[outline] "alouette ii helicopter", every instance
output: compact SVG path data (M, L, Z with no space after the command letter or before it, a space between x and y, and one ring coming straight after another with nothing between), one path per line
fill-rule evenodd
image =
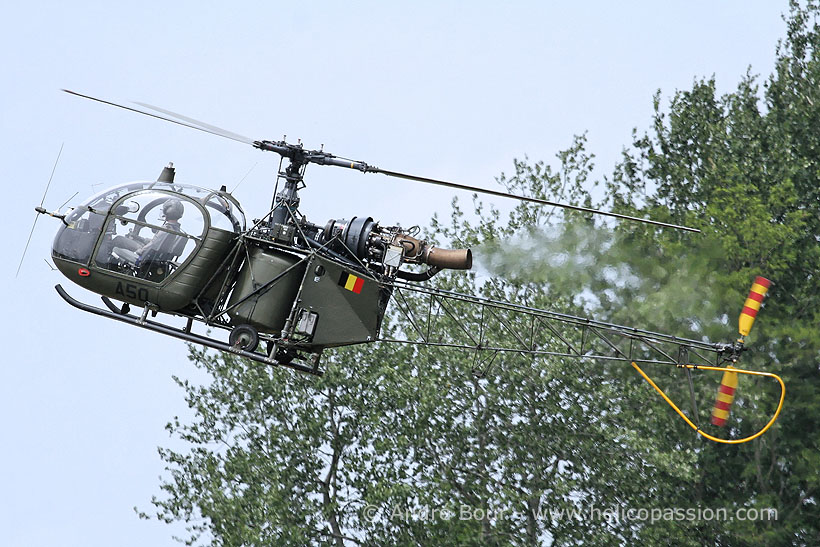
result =
M305 373L320 374L319 363L323 349L375 341L398 342L475 351L474 372L482 376L504 352L629 362L696 432L712 441L732 444L746 442L764 433L778 418L786 392L782 379L772 373L743 370L735 366L770 282L758 276L740 316L740 339L728 344L683 338L436 288L422 283L444 269L469 270L473 263L470 249L440 249L417 237L417 230L383 225L368 216L333 219L322 225L311 223L299 210L298 191L304 187L304 173L309 164L335 166L460 189L695 232L692 228L396 172L282 141L254 140L170 111L139 102L142 110L66 90L71 94L238 141L281 156L271 209L249 227L239 202L225 189L211 190L176 182L174 165L167 165L156 180L124 184L101 192L64 214L37 207L36 212L62 220L54 241L51 255L56 266L69 280L101 296L105 309L74 300L59 284L55 289L70 305L98 315L267 364L286 366ZM771 419L759 432L742 439L721 439L701 429L692 384L692 370L724 371L711 421L716 427L726 423L740 374L775 378L781 385L780 401ZM686 370L693 407L689 418L649 377L638 364L667 364ZM391 299L409 326L394 338L380 337L382 322ZM159 314L185 318L182 328L154 319ZM194 333L194 323L206 326L208 334ZM407 271L405 265L425 266L424 272ZM423 306L410 306L411 298L422 299ZM131 305L141 310L132 315Z

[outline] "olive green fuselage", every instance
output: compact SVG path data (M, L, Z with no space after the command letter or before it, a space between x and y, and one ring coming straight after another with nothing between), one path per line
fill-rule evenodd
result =
M157 306L160 311L175 312L188 307L199 294L223 262L236 238L236 234L218 229L211 228L201 242L197 250L193 252L187 261L179 265L178 270L158 283L153 283L126 273L100 267L91 260L81 263L65 259L52 253L55 265L66 277L78 285L100 295L139 306L143 306L147 302Z

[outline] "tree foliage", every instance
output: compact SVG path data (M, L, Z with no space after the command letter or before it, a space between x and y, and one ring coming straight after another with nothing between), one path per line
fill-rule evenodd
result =
M615 210L702 228L699 236L623 223L613 230L584 215L568 216L522 203L507 217L474 198L472 216L455 201L449 221L434 218L430 230L437 238L475 247L488 274L439 275L441 287L687 336L730 341L735 335L734 318L755 274L775 281L750 339L744 365L781 374L788 384L787 404L777 425L762 438L739 446L714 445L694 435L627 366L510 354L493 362L487 375L476 377L473 355L446 349L390 344L360 345L331 353L323 378L306 377L191 348L191 360L212 378L205 386L178 380L196 417L192 424L174 420L167 428L189 448L159 452L169 467L153 512L160 520L188 522L188 544L243 545L455 544L476 545L668 544L671 537L680 545L815 544L820 540L818 427L820 254L820 45L819 6L811 1L805 8L793 3L774 73L762 84L749 73L732 93L717 97L713 79L699 80L664 106L656 96L654 123L646 134L637 134L611 177L605 179L605 204ZM512 174L499 179L510 191L591 206L592 158L580 136L552 168L543 162L517 161ZM606 509L650 508L775 508L778 520L624 520L601 515ZM765 382L743 379L730 434L739 438L759 429L773 410L778 391ZM660 372L657 380L680 402L689 397L680 371ZM700 382L694 396L702 409L712 404L716 382ZM574 518L569 511L599 509L599 518ZM384 329L402 330L402 317L391 315Z
M653 131L633 142L610 185L612 202L625 210L637 210L704 229L703 241L696 247L713 249L708 262L715 273L713 283L728 302L741 302L753 276L761 273L775 282L750 340L757 351L751 361L760 369L780 373L788 384L787 404L775 430L751 443L733 447L706 446L699 455L700 478L695 492L699 501L719 500L718 505L772 507L779 511L777 522L728 522L717 538L725 544L815 544L820 538L818 500L820 453L816 435L806 433L818 430L818 359L820 352L818 301L820 297L820 185L820 138L816 130L820 107L820 29L816 23L820 7L813 1L803 8L794 2L787 20L787 38L779 45L775 70L760 90L757 78L747 74L734 92L718 98L713 80L696 81L691 90L676 93L666 112L656 99ZM663 249L682 250L678 234L646 234L642 237ZM755 404L771 409L776 392L765 390ZM739 425L740 433L753 431L765 419L762 415L747 425Z

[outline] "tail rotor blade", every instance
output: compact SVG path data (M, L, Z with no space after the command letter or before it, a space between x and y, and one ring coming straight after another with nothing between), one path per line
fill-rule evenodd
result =
M717 394L712 413L711 423L717 426L721 426L725 425L728 419L738 384L738 373L725 370Z
M740 314L739 319L739 332L741 336L747 336L751 329L762 302L771 284L771 281L758 275L754 282Z
M739 317L739 331L741 338L736 345L740 348L731 358L735 363L742 349L743 338L749 334L762 302L771 285L771 281L758 275L754 281ZM725 370L719 387L713 409L711 423L716 426L724 426L728 419L738 385L738 373ZM733 368L729 364L727 368Z

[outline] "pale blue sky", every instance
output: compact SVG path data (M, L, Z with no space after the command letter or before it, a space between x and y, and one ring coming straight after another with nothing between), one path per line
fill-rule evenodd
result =
M0 367L0 427L5 434L0 460L0 528L4 544L33 546L176 545L170 535L181 528L137 520L131 507L149 508L163 469L155 448L170 442L163 427L174 415L187 415L182 395L170 376L197 377L182 344L68 308L52 289L62 278L45 264L57 222L41 217L19 279L13 275L60 145L66 144L45 206L53 209L78 190L78 201L107 185L155 177L168 161L175 161L180 181L216 188L234 185L256 164L236 194L251 218L265 213L277 158L245 146L59 93L61 87L123 101L145 101L257 138L296 140L389 169L492 187L496 176L520 157L549 160L585 130L601 173L609 173L633 129L649 126L653 93L660 88L665 98L700 77L716 75L719 90L730 91L749 66L757 74L770 74L777 40L783 36L785 1L697 1L681 2L411 2L400 8L397 3L157 2L17 2L5 7L0 29L3 79L0 158L10 205L2 220L11 264L3 275L5 359ZM445 211L452 193L381 177L313 166L309 170L301 208L318 225L330 218L370 215L386 223L426 224L434 210ZM71 293L93 303L98 298L64 282Z

